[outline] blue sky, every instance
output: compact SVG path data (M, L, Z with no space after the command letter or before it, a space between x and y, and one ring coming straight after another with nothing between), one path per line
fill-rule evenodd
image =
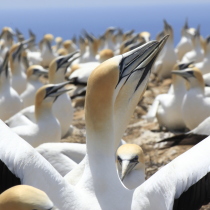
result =
M198 3L200 4L205 3L209 3L209 0L157 0L107 0L103 0L105 1L97 0L0 0L0 4L2 9L9 8L16 8L14 9L23 8L45 8L72 7L88 7L88 6L92 7L101 6L101 7L108 6L132 6L136 5L141 6L139 5L158 4L183 4L181 3L188 4L193 4Z

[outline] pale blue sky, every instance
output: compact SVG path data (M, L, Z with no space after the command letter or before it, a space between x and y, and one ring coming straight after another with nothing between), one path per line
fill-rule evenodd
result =
M137 6L148 4L179 4L183 3L187 4L198 3L200 4L205 3L209 3L209 0L157 0L0 0L0 4L2 9L9 8L51 8L66 7L64 8L71 7L84 7L91 6L89 7L102 6L128 6L132 6L139 5Z

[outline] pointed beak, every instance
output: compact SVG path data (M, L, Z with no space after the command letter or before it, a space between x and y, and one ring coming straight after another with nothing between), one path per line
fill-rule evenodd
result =
M187 78L192 77L192 73L191 72L193 71L188 71L184 70L180 71L178 70L174 70L173 69L172 74L178 75L182 77L187 80Z
M16 60L14 59L19 58L20 60L21 53L24 48L23 49L23 45L21 42L20 44L16 50L12 55L13 60Z
M65 56L59 57L61 58L57 60L57 70L62 67L69 67L67 66L71 65L72 62L78 58L79 58L80 54L79 55L79 51L76 51L72 53Z
M34 69L34 74L38 76L44 75L48 75L48 70L44 69Z
M163 47L169 35L167 35L160 41L151 41L137 48L122 55L122 59L119 65L120 73L119 80L117 86L123 78L127 78L125 82L126 84L126 82L131 75L136 71L143 71L142 76L139 81L136 87L135 92L150 71L153 64L157 56Z
M70 83L68 82L62 82L64 83L57 84L52 87L54 88L49 89L49 90L46 95L45 97L56 97L72 89L66 89L60 90L66 85Z
M122 169L121 176L121 181L123 181L126 176L127 175L131 172L134 167L139 163L137 162L132 162L128 160L123 160L121 165Z
M0 67L0 75L2 72L3 71L5 70L8 71L8 66L9 54L9 50L5 55L4 61L3 62Z

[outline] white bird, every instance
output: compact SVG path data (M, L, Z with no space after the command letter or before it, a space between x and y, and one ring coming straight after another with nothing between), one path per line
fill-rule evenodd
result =
M209 110L210 102L210 97L205 96L204 81L202 75L199 70L195 67L187 69L180 71L172 71L173 74L179 75L185 79L188 85L188 90L185 95L182 104L182 116L186 126L187 127L191 130L198 126L198 124L202 122L203 120L209 116L210 116L210 108Z
M200 62L204 59L204 55L203 50L200 43L200 29L198 26L198 28L195 32L195 33L192 38L193 48L193 49L185 54L182 59L181 62L196 62L194 63Z
M160 94L154 99L153 103L149 109L148 113L144 116L142 117L145 119L149 122L153 121L157 119L160 126L172 131L183 130L186 128L185 124L182 117L182 103L184 96L187 91L186 85L184 79L179 76L172 74L172 83L170 88L169 89L168 93L164 94ZM182 70L187 68L188 66L192 64L193 63L181 63L175 65L174 69L183 71Z
M188 31L188 28L189 30L187 19L185 23L185 24L182 29L181 32L181 38L175 49L175 51L177 55L178 60L181 61L183 56L188 52L192 50L193 50L192 39L191 41L192 36L191 35Z
M194 64L194 67L195 65L198 69L199 68L203 75L210 73L210 36L206 38L206 51L204 57L204 58L201 62L197 63Z
M105 41L104 45L104 49L109 49L113 51L116 49L115 46L114 42L113 41L114 33L116 30L117 29L113 27L109 27L109 29L108 27L104 34Z
M25 185L17 185L3 192L0 196L0 210L15 210L13 209L20 210L24 210L33 209L46 210L53 209L53 204L52 202L46 194L42 191L38 189L31 186Z
M92 35L86 32L85 31L85 35L88 41L88 46L87 44L86 49L83 55L82 54L79 60L79 63L93 62L97 61L96 58L95 58L98 52L98 42L96 38Z
M41 55L42 59L41 64L43 67L48 67L50 65L51 61L57 57L57 54L55 52L54 53L52 49L51 42L52 42L54 38L52 34L45 34L43 39L41 43Z
M63 43L63 47L69 52L67 53L72 53L78 50L78 48L75 43L71 40L65 40Z
M173 30L171 26L164 20L164 35L169 34L170 36L166 43L166 44L158 57L153 67L153 71L157 76L160 79L166 78L171 76L171 71L176 63L177 62L177 58L174 49L174 39Z
M9 57L9 53L7 52L5 56L4 60L0 67L0 119L4 121L6 120L21 110L23 106L22 100L20 98L17 92L13 89L11 85L11 81L9 69L8 64Z
M61 129L59 121L56 119L52 112L52 106L57 97L68 90L69 89L60 90L69 82L64 82L64 83L53 85L49 84L42 87L37 91L35 101L35 119L36 119L35 123L31 121L28 118L28 123L24 125L17 125L16 127L12 127L11 130L13 131L33 146L36 147L41 144L47 142L56 142L60 141L61 137Z
M120 177L124 185L129 189L133 189L141 185L145 180L145 168L144 155L143 151L140 146L139 146L135 144L124 144L119 147L117 151L117 158L118 174L120 174Z
M135 104L140 99L136 96L133 96L131 99L131 95L133 95L133 89L136 89L133 86L135 83L131 86L124 86L120 89L120 93L116 96L115 97L115 101L113 114L114 122L115 133L114 150L116 151L119 146L119 142L123 135L127 125L129 122L129 117L132 113L132 111L135 107L134 103ZM82 176L85 166L85 164L87 160L87 155L84 160L76 167L69 173L65 176L65 179L70 183L74 185L76 185L79 181ZM125 66L129 65L129 61L134 62L134 57L132 61L132 57L131 56L126 59L124 63L120 63L120 65ZM90 75L92 76L94 72L98 69L98 73L100 69L102 74L106 69L105 67L106 63L105 61L102 66L102 64L98 67L104 67L102 68L97 69ZM123 54L124 56L129 54L132 55L131 53L136 51L139 52L136 50L142 49L142 53L144 48L144 47L148 45L143 45L142 48L140 47L130 52ZM124 82L127 79L123 77L129 76L129 73L125 74L120 74ZM147 59L144 64L145 65L149 65L152 63L148 63ZM139 87L143 92L142 87L143 89L143 84ZM89 99L86 94L86 106L87 104L87 98ZM111 61L112 59L108 59L107 63ZM123 103L126 101L130 104L128 105L127 103ZM90 81L91 76L88 80ZM139 65L139 69L140 67L142 65ZM136 76L132 75L133 76L132 78ZM154 61L150 61L151 62L155 61L153 60ZM132 65L131 62L130 65ZM150 68L150 66L147 67ZM144 75L141 76L144 77ZM95 96L98 97L100 96Z
M2 30L2 31L0 35L0 40L3 44L4 48L2 49L0 53L0 57L4 58L6 53L7 53L7 52L11 47L13 44L13 38L14 34L13 30L9 27L4 27Z
M25 90L27 85L27 81L25 71L25 69L21 59L21 54L24 48L23 43L18 43L14 45L13 45L10 50L10 67L12 75L12 87L16 90L18 94L20 94Z
M62 136L64 136L68 131L73 119L73 108L71 102L71 100L67 93L63 93L60 97L59 96L53 105L53 113L60 123ZM75 52L70 54L66 56L61 56L57 58L53 61L52 62L49 69L49 82L57 84L58 83L64 82L64 76L66 72L66 69L71 62L78 57L78 52ZM10 127L27 124L29 120L33 122L37 121L36 120L34 113L35 109L34 106L29 106L22 110L18 113L6 121L7 125Z
M138 188L134 191L127 190L122 184L117 174L115 160L115 145L117 142L112 141L116 138L114 132L116 123L112 116L115 106L119 106L119 103L125 103L119 110L122 114L127 124L139 99L146 87L149 77L151 66L157 54L161 49L166 40L166 38L160 42L155 41L149 42L145 45L123 55L117 56L101 64L101 66L94 71L89 79L87 92L86 105L87 147L87 154L85 170L81 179L77 185L73 187L64 180L50 165L46 160L36 153L34 149L20 138L10 131L8 127L0 122L0 129L4 131L0 133L0 149L4 154L0 153L1 166L5 168L5 173L9 173L13 179L12 173L16 175L16 180L24 184L32 185L44 191L58 208L63 210L78 209L140 209L142 205L136 208L141 197L138 191L143 189L142 187ZM126 101L118 100L118 104L114 104L117 97L123 98L121 91L123 95L127 91ZM120 119L119 113L116 113L117 119L120 123ZM121 136L124 131L120 128L116 127L117 131L121 130ZM122 112L127 107L130 113ZM36 177L39 173L39 179L35 179L30 176ZM146 188L145 196L149 188ZM123 127L126 125L122 122ZM11 170L10 172L7 167Z
M26 88L24 92L22 92L20 96L23 101L23 108L33 105L35 101L35 96L36 92L39 88L43 86L43 84L39 79L41 75L47 75L48 73L48 71L44 69L43 68L42 66L38 65L33 65L28 68L26 73L27 75L27 84Z

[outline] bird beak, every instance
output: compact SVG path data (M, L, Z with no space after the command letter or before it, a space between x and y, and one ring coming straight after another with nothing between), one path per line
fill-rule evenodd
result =
M120 73L118 85L123 78L126 78L125 84L126 83L129 77L136 71L142 71L142 75L135 89L135 91L136 91L150 71L153 64L157 56L163 47L169 35L167 35L160 41L151 41L133 50L123 54L119 65Z
M130 172L131 170L132 172L132 169L139 163L137 162L132 162L128 160L123 160L121 164L122 169L121 176L121 181L123 181L127 174L128 175Z
M65 56L59 57L61 58L57 60L57 70L62 67L66 67L70 65L71 65L71 63L75 60L80 57L79 51L76 51L72 53Z
M187 78L194 76L193 75L193 71L187 71L185 70L181 71L177 70L173 70L172 73L173 74L178 75L182 77L187 80Z
M8 71L8 66L9 54L9 50L5 55L4 61L3 62L1 66L0 67L0 74L3 73L1 72L5 70ZM6 75L7 75L7 74L6 73Z
M47 93L45 97L56 97L72 89L67 89L59 90L61 89L66 85L70 83L68 82L62 82L64 83L57 84L53 86L54 87L50 89Z
M21 42L20 44L16 50L12 55L13 60L16 60L14 59L19 58L20 60L21 53L24 48L23 49L23 45Z
M48 70L44 69L34 69L34 74L38 76L44 75L48 75Z
M188 68L191 64L195 63L193 61L186 63L182 63L178 65L180 70L182 70Z

